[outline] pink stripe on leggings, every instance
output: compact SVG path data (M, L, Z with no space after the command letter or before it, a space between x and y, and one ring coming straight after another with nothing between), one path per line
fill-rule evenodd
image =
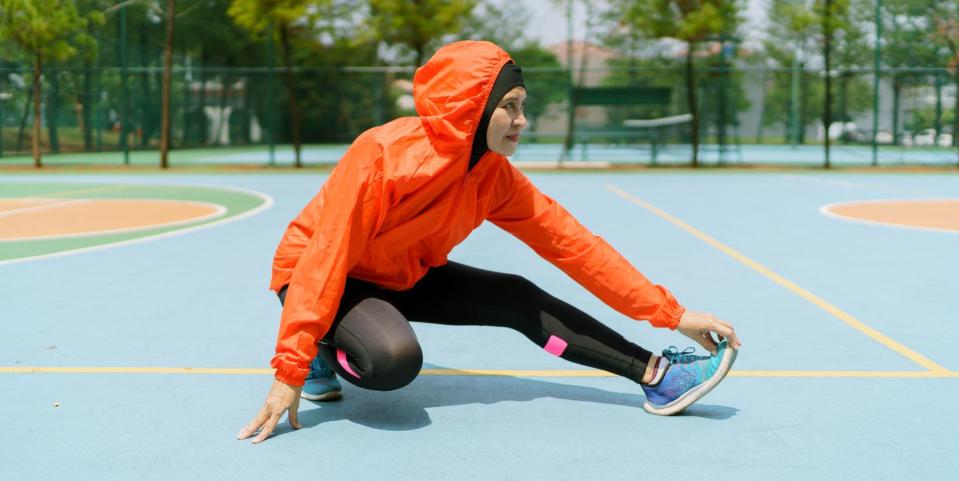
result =
M350 374L359 379L361 377L349 366L345 352L339 349L337 349L336 353L337 359L341 367L345 370Z
M562 339L554 335L551 335L548 340L544 348L547 352L553 355L557 356L561 356L567 347L568 343Z

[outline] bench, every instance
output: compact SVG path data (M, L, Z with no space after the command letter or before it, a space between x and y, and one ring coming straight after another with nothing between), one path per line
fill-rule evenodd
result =
M615 144L634 144L645 141L650 145L652 162L655 163L660 149L665 142L667 128L687 123L693 118L690 114L673 116L644 119L632 119L600 126L576 126L574 116L572 142L569 146L570 151L577 143L581 146L583 160L587 158L587 144L599 142ZM571 93L573 113L578 106L643 106L654 107L662 115L670 104L672 89L668 87L632 86L628 87L574 87Z

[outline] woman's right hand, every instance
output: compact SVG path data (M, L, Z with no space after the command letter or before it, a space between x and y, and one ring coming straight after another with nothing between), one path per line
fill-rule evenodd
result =
M300 395L302 388L293 386L274 380L272 387L264 404L254 419L237 433L237 439L247 439L258 431L260 433L252 440L254 444L261 442L269 437L281 419L284 413L289 412L289 423L295 429L299 429L301 426L297 418Z
M728 345L734 349L739 349L741 344L732 325L715 317L714 315L706 313L687 310L683 315L680 320L677 330L688 337L695 341L715 356L717 353L717 344L712 335L714 333L728 340Z

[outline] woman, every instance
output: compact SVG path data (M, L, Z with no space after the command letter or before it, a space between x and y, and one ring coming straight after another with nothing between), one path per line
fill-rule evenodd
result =
M239 440L255 435L255 444L267 438L287 410L291 426L298 429L297 411L303 384L308 377L325 387L323 371L331 368L351 383L369 389L392 390L412 382L422 365L422 352L408 321L461 325L498 325L517 330L555 356L624 376L641 384L647 398L644 408L654 414L674 414L699 399L726 375L740 346L732 326L710 315L685 310L665 288L652 284L612 247L577 222L562 206L543 194L505 158L514 152L526 122L523 112L526 94L521 72L504 50L488 42L464 41L444 46L414 76L414 95L418 117L400 118L359 135L319 192L288 227L275 255L271 285L284 305L273 365L277 374L267 399L257 416L237 434ZM679 330L712 352L712 357L665 351L659 357L632 343L583 312L545 292L521 276L491 272L447 261L448 252L486 219L511 233L612 307L631 318L648 320L654 326ZM717 345L711 332L725 339Z

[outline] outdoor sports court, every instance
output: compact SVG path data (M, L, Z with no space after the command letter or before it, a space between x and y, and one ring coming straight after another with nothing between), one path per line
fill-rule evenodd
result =
M0 400L9 436L0 456L0 479L572 479L949 479L953 474L959 371L957 354L959 174L645 170L633 172L530 172L533 181L619 250L653 281L668 286L685 306L711 312L735 324L744 346L728 380L681 415L665 418L645 414L639 385L554 358L511 330L413 324L426 356L423 373L409 387L393 392L363 391L345 382L342 402L300 404L302 430L292 432L284 420L271 441L257 446L233 438L264 399L281 306L267 288L273 251L286 225L322 184L326 175L319 171L197 174L7 174L0 176L0 281L3 290L0 330ZM485 224L451 254L451 259L480 267L522 274L652 350L690 345L685 337L619 316L511 236ZM153 214L125 218L129 209Z

